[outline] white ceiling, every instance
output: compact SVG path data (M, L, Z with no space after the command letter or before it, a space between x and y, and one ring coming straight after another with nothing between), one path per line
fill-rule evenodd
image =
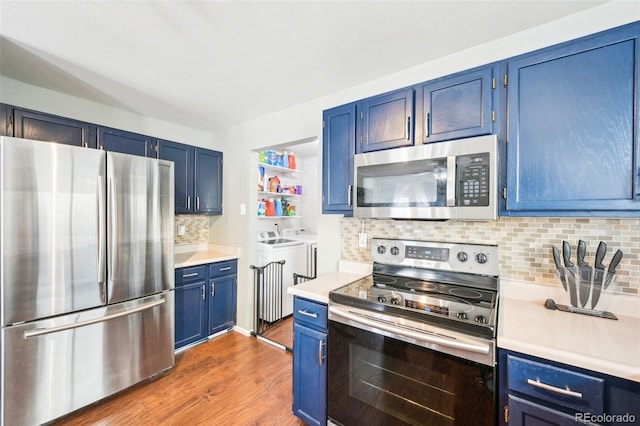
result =
M320 97L599 5L606 1L481 1L86 1L26 1L0 0L0 73L7 77L148 116L202 130L219 129Z

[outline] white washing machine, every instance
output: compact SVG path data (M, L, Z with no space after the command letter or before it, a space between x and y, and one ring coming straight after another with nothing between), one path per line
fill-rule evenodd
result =
M283 271L282 296L282 310L276 309L265 309L262 319L271 322L287 316L293 314L293 296L287 292L287 288L293 286L293 273L306 275L307 269L307 247L305 242L281 237L277 231L260 231L258 234L256 266L264 266L271 262L284 260ZM272 292L269 282L264 292ZM273 287L277 284L273 282Z
M317 235L309 233L303 228L288 228L282 230L281 235L282 237L294 240L302 241L306 244L307 271L304 275L311 277L317 277Z

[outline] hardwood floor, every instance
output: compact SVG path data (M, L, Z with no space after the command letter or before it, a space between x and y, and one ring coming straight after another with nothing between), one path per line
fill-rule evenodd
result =
M293 316L290 316L275 326L264 333L263 337L267 338L275 342L285 346L292 350L293 346Z
M54 425L282 425L301 425L305 424L292 414L292 354L261 341L235 332L231 332L177 354L175 367L154 380L142 383L93 405L86 407L56 421Z

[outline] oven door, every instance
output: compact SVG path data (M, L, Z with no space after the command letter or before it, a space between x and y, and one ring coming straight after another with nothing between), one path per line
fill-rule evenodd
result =
M485 365L385 335L390 333L367 326L360 327L355 321L347 320L336 315L330 313L328 348L328 417L334 423L340 425L366 424L371 425L494 425L495 419L495 392L494 365Z

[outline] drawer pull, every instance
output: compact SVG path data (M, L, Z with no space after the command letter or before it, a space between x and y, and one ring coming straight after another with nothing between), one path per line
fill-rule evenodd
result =
M306 310L298 310L298 312L299 314L313 318L318 318L318 314L317 313L309 312Z
M220 267L219 272L231 270L231 267L223 267L225 268L221 268Z
M577 398L582 398L583 394L579 392L571 391L568 387L564 389L543 383L539 379L535 380L531 379L527 379L527 383L532 386L556 393Z
M182 277L184 278L195 277L193 276L198 276L198 275L197 271L196 273L185 274L184 273Z

